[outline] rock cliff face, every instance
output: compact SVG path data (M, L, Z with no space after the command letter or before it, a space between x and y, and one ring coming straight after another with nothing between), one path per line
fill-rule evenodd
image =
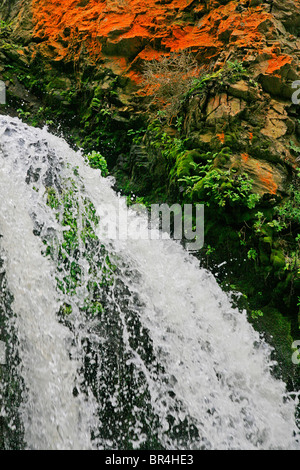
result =
M207 236L210 244L228 252L230 257L247 247L240 257L254 260L258 281L250 288L244 285L246 292L258 302L255 290L260 291L259 284L265 284L264 300L259 306L269 312L281 303L281 311L291 314L293 327L297 331L297 291L299 287L299 241L296 236L300 225L297 198L300 193L298 171L300 152L300 127L297 82L300 78L300 0L125 0L10 0L2 2L0 13L2 17L0 39L0 77L6 82L11 111L18 109L21 117L35 117L30 121L64 119L87 149L96 148L105 149L112 167L118 157L117 174L122 185L146 197L151 193L152 197L175 200L182 192L179 180L196 177L197 182L189 191L193 201L205 200L217 173L245 175L251 179L251 192L260 197L260 205L252 208L247 200L246 214L230 197L236 179L224 180L218 189L218 202L222 192L227 196L221 199L223 212L207 212ZM170 160L164 158L163 143L157 139L153 152L153 129L130 148L131 136L141 134L148 116L149 89L143 77L144 66L180 50L192 55L197 60L199 77L206 77L205 85L198 79L197 85L186 93L177 115L167 122L158 122L171 140L174 136L185 141L185 152L169 152ZM192 170L199 167L208 169L203 180ZM213 155L212 168L205 167L209 155ZM243 198L245 193L239 192L238 197Z
M254 134L271 145L269 162L261 164L254 161L256 150L241 161L255 178L259 191L273 193L284 188L287 172L274 169L273 161L282 161L295 167L297 155L289 151L291 139L298 148L297 121L293 120L297 112L291 101L292 83L300 77L299 60L300 1L296 0L262 2L261 0L242 1L210 0L195 1L191 0L153 1L129 0L66 0L62 1L34 0L17 0L3 3L1 8L4 19L12 22L12 37L21 48L7 51L10 58L39 68L43 78L48 76L47 95L52 95L54 100L68 102L63 97L79 82L84 83L87 89L92 90L96 99L103 98L118 80L113 92L118 96L110 105L111 114L115 110L126 118L136 111L136 99L143 94L142 72L145 62L156 60L163 54L187 49L193 53L201 68L215 70L221 67L228 61L237 60L250 69L251 81L257 88L242 80L232 86L224 93L210 96L201 111L197 100L191 103L191 112L188 118L188 132L196 129L199 139L210 140L213 136L226 134L226 123L245 117L240 138L244 141L248 136ZM259 117L260 122L255 122L253 114ZM255 148L248 138L250 149ZM199 115L202 124L199 130Z

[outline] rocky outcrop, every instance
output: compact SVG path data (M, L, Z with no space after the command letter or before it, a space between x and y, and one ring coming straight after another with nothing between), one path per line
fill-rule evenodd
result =
M196 126L198 139L225 133L221 123L237 121L248 115L254 121L252 113L255 107L260 109L253 114L261 121L250 124L246 118L242 124L248 127L248 133L260 127L257 137L269 142L272 148L268 159L282 160L296 166L296 157L289 150L289 139L299 146L296 118L297 111L291 104L292 84L299 76L299 56L300 42L298 35L300 0L289 0L283 4L277 0L266 3L259 0L245 1L211 1L176 0L168 1L114 0L100 1L96 0L80 1L16 0L4 3L1 7L3 18L8 22L12 21L12 38L21 47L3 51L8 59L40 70L47 83L46 88L49 104L53 101L68 108L68 98L76 88L86 88L85 96L87 100L94 98L100 102L101 109L106 108L105 99L113 90L114 100L110 98L108 107L111 115L118 115L117 121L129 119L141 109L139 98L147 94L142 81L143 65L171 52L187 49L193 53L202 69L216 70L229 61L237 60L249 69L252 86L248 80L232 84L225 93L210 96L205 109L201 111L202 133L198 131L199 124L190 122L189 131ZM196 104L191 101L189 113L195 113ZM20 88L17 81L15 87Z

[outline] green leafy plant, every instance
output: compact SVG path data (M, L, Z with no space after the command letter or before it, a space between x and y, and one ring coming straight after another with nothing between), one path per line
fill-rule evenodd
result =
M276 213L280 220L282 225L286 227L287 226L293 223L300 225L300 190L296 189L295 185L292 185L290 193L290 197L286 199L284 203L276 207Z
M251 260L255 261L257 259L258 255L257 250L255 248L251 248L251 250L250 248L247 254L248 259Z
M129 129L127 132L127 136L132 137L132 143L136 145L141 143L141 141L146 132L146 129L144 128L141 128L137 129Z
M6 22L5 20L1 19L0 22L0 37L5 36L9 33L10 33L11 29L11 23Z
M252 310L251 313L251 318L254 319L258 319L258 318L263 316L264 315L262 310L258 310L260 309L256 310Z
M285 265L284 270L287 271L294 272L299 274L300 264L299 248L297 250L292 252L285 256Z
M252 193L252 184L253 182L246 173L238 174L234 173L230 170L213 169L209 162L203 166L197 165L198 174L191 176L186 176L178 180L186 183L187 187L184 194L190 194L192 195L200 191L200 193L206 202L206 205L216 204L220 207L224 207L228 204L245 206L250 209L254 209L260 198L257 194Z
M18 115L19 118L25 121L27 121L31 115L31 113L27 111L27 112L25 111L21 108L20 107L17 111Z
M239 80L244 77L247 73L247 70L244 65L240 61L236 60L234 61L227 61L223 73L227 75L226 77L229 82L233 83Z
M149 147L155 151L163 159L173 165L179 155L181 155L186 151L185 146L185 140L175 137L171 137L164 129L162 125L158 119L157 119L150 123L147 129L147 139Z
M104 177L108 176L108 169L106 160L99 152L93 151L85 156L90 166L95 169L100 169L102 177L103 176Z
M265 222L265 217L263 213L259 211L255 215L256 220L255 221L253 224L254 229L257 234L259 234L262 232L263 226Z
M296 145L291 139L290 144L290 149L295 153L300 156L300 147L296 146Z

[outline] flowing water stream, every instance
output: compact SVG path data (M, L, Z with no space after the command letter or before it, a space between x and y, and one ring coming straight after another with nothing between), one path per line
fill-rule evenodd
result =
M0 311L1 339L6 343L6 365L1 368L0 403L0 444L7 449L184 449L300 449L298 432L295 422L296 401L287 394L285 384L272 376L271 349L247 321L246 314L235 309L212 275L200 267L198 261L173 240L151 240L144 219L126 206L126 201L114 192L112 179L101 177L100 171L91 169L80 153L72 150L63 139L23 124L19 119L1 116L0 121ZM107 220L117 213L127 218L128 238L111 240L107 235ZM136 237L137 230L145 230L145 237Z

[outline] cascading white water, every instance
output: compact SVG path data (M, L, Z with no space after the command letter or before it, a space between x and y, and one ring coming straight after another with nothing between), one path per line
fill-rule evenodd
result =
M72 391L75 384L77 362L69 360L66 344L70 341L68 330L57 322L56 316L57 308L57 295L53 275L53 266L41 255L42 243L33 233L32 211L39 208L32 206L33 202L24 179L31 156L26 154L27 148L22 139L22 131L15 121L7 126L5 121L1 121L1 135L0 180L1 195L0 200L2 247L6 255L6 273L8 285L14 299L13 308L16 315L15 325L20 343L20 352L25 382L27 386L26 399L22 412L26 433L25 439L30 449L48 448L53 449L82 449L90 447L90 436L84 426L79 426L81 418L81 403L72 396ZM49 226L53 226L53 221L49 220Z
M81 154L70 149L65 141L48 133L46 129L33 129L16 119L0 116L0 240L8 289L13 296L14 328L18 337L19 373L25 383L20 413L24 429L25 446L30 449L122 449L126 448L189 449L300 449L295 422L295 402L287 396L284 383L272 376L271 350L247 321L246 314L233 308L227 295L219 288L214 277L177 243L171 240L135 239L140 219L112 189L112 181L86 165ZM127 240L107 240L102 217L120 211L129 218ZM75 244L71 238L72 220L57 201L49 207L49 189L55 189L55 197L68 203L79 237ZM99 224L94 221L94 234L87 242L87 202L101 215ZM46 245L51 247L51 257L44 252Z

